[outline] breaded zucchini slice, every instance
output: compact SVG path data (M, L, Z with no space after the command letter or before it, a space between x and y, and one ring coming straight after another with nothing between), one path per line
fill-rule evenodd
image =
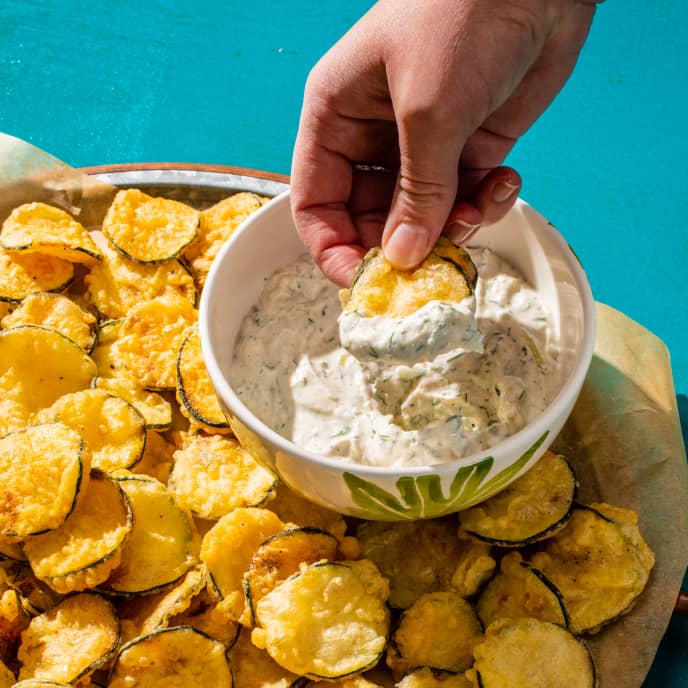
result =
M22 542L13 538L0 535L0 560L8 560L20 562L27 562L26 556L23 550Z
M36 325L56 330L77 344L88 353L92 350L95 345L97 332L95 317L68 297L50 292L34 292L23 299L12 314L4 317L1 324L4 329L22 325Z
M35 577L28 563L10 562L5 562L0 571L2 586L6 589L11 589L19 593L21 605L29 616L35 616L57 604L64 597Z
M129 312L120 326L118 340L116 345L118 354L131 375L137 379L142 387L153 389L174 389L176 384L176 362L181 345L188 333L190 327L197 322L198 312L188 300L178 296L168 295L137 304Z
M198 239L184 251L184 255L190 264L199 286L203 286L211 265L220 249L242 222L261 207L268 199L249 192L238 192L218 202L200 213L200 223Z
M389 591L387 582L372 562L364 560L349 562L321 562L307 566L280 584L258 602L256 612L261 626L252 631L252 641L260 648L264 648L277 663L293 673L316 679L336 679L359 673L375 665L383 654L389 633L389 613L386 603Z
M496 495L458 514L462 533L472 538L505 547L523 546L550 537L563 527L572 514L577 484L575 475L567 460L563 456L547 451L532 468Z
M172 443L167 441L164 436L153 430L148 430L146 434L146 444L142 459L132 468L132 473L152 477L164 484L168 484L172 463L172 459L175 447Z
M36 679L72 683L87 676L107 662L117 651L120 640L120 624L112 604L102 596L91 592L84 592L67 597L55 606L32 620L29 626L23 633L18 655L21 665L18 680Z
M481 592L476 605L476 610L481 621L485 627L500 618L517 618L530 617L568 627L569 617L563 597L557 587L536 567L522 559L520 553L513 551L504 556L500 562L501 572L486 584Z
M570 628L575 633L595 633L605 624L630 611L647 584L654 561L654 555L640 535L637 525L637 514L629 510L602 504L594 504L589 507L577 507L566 527L552 538L543 543L543 550L533 554L530 560L562 593L570 618Z
M102 377L98 376L93 379L91 386L95 389L101 389L123 399L134 407L142 415L147 430L165 430L170 427L172 420L172 409L169 401L159 394L139 387L133 379L122 377Z
M351 677L333 681L327 681L328 688L382 688L382 685L370 680L365 676L359 674ZM321 682L314 680L302 678L292 685L292 688L314 688Z
M75 507L79 491L87 484L90 467L90 453L79 433L62 423L52 423L32 426L9 434L0 440L0 535L23 538L59 527Z
M187 626L176 626L158 630L134 639L122 646L114 662L107 688L157 688L177 686L187 688L233 688L233 678L225 647L202 632Z
M191 423L208 432L229 431L229 425L219 402L206 368L202 354L200 337L197 327L194 327L182 343L177 360L176 375L176 397L183 415L189 419Z
M242 619L243 625L253 625L257 603L280 583L299 570L302 564L311 564L323 560L332 561L336 558L338 545L336 538L325 531L308 527L290 528L270 536L257 549L252 558L244 577L244 587L249 613L249 619Z
M453 590L463 596L471 596L491 576L496 564L490 553L490 545L458 539L455 518L449 517L400 523L372 522L360 522L356 532L361 548L362 556L372 560L389 580L390 586L389 604L393 607L404 609L409 607L424 593L445 590Z
M183 446L175 451L173 457L174 461L169 480L169 487L175 494L179 503L203 519L218 519L238 507L260 506L273 494L277 479L271 472L257 463L235 438L215 435L186 435Z
M175 615L170 618L169 625L174 626L184 625L193 627L221 643L229 650L234 646L242 627L232 616L224 600L218 602L215 593L211 591L213 587L207 587L201 594L194 599L190 608L186 611Z
M97 376L101 378L129 378L134 379L118 352L116 345L119 335L120 329L123 319L111 320L100 323L98 327L96 345L92 351L91 356L96 366L97 372Z
M87 388L96 372L95 364L82 348L66 337L55 330L31 325L24 325L6 330L0 331L0 380L3 380L3 389L7 385L8 398L21 403L30 414L51 405L54 401L65 394Z
M157 264L143 263L128 258L105 242L103 251L104 257L85 277L86 291L86 298L103 318L114 319L123 318L138 303L169 294L180 296L190 301L191 305L196 305L197 297L197 289L193 278L189 270L181 261L174 259Z
M197 237L199 225L199 212L190 206L174 200L150 196L137 189L126 189L118 192L105 217L102 226L103 233L117 250L129 258L144 263L157 263L177 257L185 247L192 243Z
M115 477L128 499L133 513L133 527L123 545L120 564L101 587L108 592L122 595L151 593L175 582L197 563L195 554L193 525L187 512L180 508L171 492L160 482L148 476L128 474Z
M513 688L531 686L541 688L595 688L597 684L596 672L592 658L586 646L568 631L560 626L535 619L522 618L518 619L503 619L496 621L487 628L484 641L474 648L475 664L467 673L477 686L484 688Z
M409 316L431 301L459 302L473 293L477 282L477 271L468 253L463 248L453 245L447 238L440 238L434 249L421 265L410 271L397 270L385 259L381 248L377 247L370 250L358 266L351 289L340 291L340 300L344 312L356 311L367 317L384 316L399 318Z
M0 248L0 302L17 303L34 291L60 292L68 288L74 279L74 268L71 262L50 256L38 254L28 254L20 252L10 252Z
M222 517L203 537L200 554L200 558L207 566L214 585L223 598L227 611L238 621L244 611L245 599L243 584L243 577L256 550L268 537L284 529L284 524L273 512L260 508L244 508L240 507Z
M248 628L243 628L229 654L234 677L234 688L291 688L299 677L276 663L264 649L257 648L252 642L250 636L251 632Z
M84 496L61 526L46 533L27 539L24 544L24 549L35 575L61 594L94 587L104 582L120 562L122 545L133 524L132 515L128 500L118 483L99 471L92 471Z
M471 682L467 679L463 673L456 673L425 666L412 669L405 673L397 683L395 688L472 688Z
M15 208L3 224L0 233L0 246L6 250L14 252L36 253L87 265L92 265L102 258L102 254L86 229L66 212L56 207L43 203L36 202L25 204Z
M3 581L2 588L5 588L0 595L0 668L3 666L1 662L6 661L15 666L16 651L20 641L21 634L29 625L31 616L26 603L20 592L11 587L6 588L7 583ZM0 686L4 685L2 681L2 671L0 671ZM15 680L13 676L12 686Z
M146 438L146 430L144 418L134 407L123 399L100 389L87 389L63 396L49 407L39 412L37 417L44 422L62 422L80 433L91 451L92 467L106 471L129 468L141 459L144 450Z
M412 668L426 666L456 672L465 671L473 664L472 652L474 647L483 637L483 628L475 612L469 603L456 593L446 591L427 593L419 598L402 614L387 651L387 664L392 670L395 676L399 677Z

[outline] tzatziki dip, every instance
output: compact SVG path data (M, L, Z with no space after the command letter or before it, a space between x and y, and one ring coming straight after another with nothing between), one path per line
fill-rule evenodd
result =
M260 299L243 321L235 346L229 379L238 397L261 421L301 448L343 461L379 466L429 466L465 457L490 447L524 427L542 413L559 388L558 349L551 321L537 294L509 264L487 249L467 249L479 273L475 294L456 304L433 300L406 318L362 317L355 313L342 314L337 287L327 280L307 254L268 278Z

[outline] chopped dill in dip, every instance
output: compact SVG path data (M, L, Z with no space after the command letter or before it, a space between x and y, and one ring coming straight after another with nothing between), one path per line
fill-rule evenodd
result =
M236 343L230 375L232 386L243 403L263 422L300 447L345 461L382 466L427 466L450 461L486 449L523 428L543 411L558 389L557 347L551 323L536 294L510 265L487 249L468 249L479 274L475 295L455 304L433 300L407 318L363 317L353 312L342 315L337 290L306 255L269 277L259 302L244 319Z

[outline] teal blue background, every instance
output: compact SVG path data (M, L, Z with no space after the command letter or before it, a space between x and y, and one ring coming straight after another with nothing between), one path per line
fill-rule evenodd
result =
M145 0L112 2L0 0L0 130L27 140L75 166L144 161L171 161L219 163L288 173L305 77L316 59L372 4L360 1L254 0L248 3ZM517 146L509 160L524 176L523 195L564 233L587 269L596 298L626 313L662 338L670 350L684 437L688 426L688 242L686 224L688 213L688 152L686 51L688 47L688 7L678 0L610 0L601 6L575 73L555 103ZM646 685L673 688L688 685L688 619L674 618Z

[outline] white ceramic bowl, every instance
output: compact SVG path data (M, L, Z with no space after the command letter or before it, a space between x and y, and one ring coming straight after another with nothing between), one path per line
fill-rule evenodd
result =
M595 330L593 297L583 269L567 242L551 224L521 200L501 222L478 233L471 245L489 247L519 269L529 283L537 289L558 330L563 352L561 361L570 371L560 390L542 415L522 430L484 452L431 467L388 468L346 463L301 449L256 418L234 393L229 374L235 340L244 316L257 301L268 276L305 252L291 218L289 192L285 192L249 218L221 250L208 276L200 303L200 330L205 361L216 391L236 437L263 463L272 469L288 486L313 501L343 513L376 520L401 520L434 517L460 510L492 496L528 469L554 440L573 408L592 358Z

